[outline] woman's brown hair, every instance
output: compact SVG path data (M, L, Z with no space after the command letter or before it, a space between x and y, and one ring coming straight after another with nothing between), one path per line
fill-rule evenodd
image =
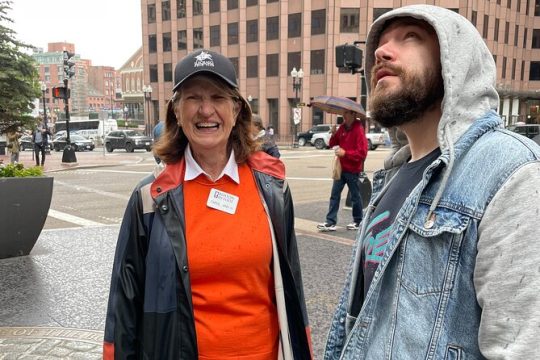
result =
M229 138L227 151L233 149L235 154L235 159L237 163L243 163L256 149L256 143L252 140L251 131L252 111L237 89L231 87L217 77L213 76L202 75L207 79L215 86L233 99L237 105L241 107ZM154 145L154 152L164 163L169 164L178 162L183 156L188 143L188 140L178 122L174 109L177 104L181 99L182 86L175 93L167 105L167 112L164 130L158 141Z

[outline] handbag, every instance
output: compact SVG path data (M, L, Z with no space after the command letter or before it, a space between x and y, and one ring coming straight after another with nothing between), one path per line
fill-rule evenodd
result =
M341 174L342 170L340 160L341 159L337 156L335 156L332 169L332 179L337 180L341 179Z

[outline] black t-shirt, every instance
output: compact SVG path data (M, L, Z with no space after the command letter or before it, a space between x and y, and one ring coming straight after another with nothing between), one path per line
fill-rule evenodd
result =
M397 214L401 208L405 200L417 184L421 181L424 170L441 154L440 149L438 148L422 158L416 161L407 163L402 166L389 186L386 192L380 200L371 216L370 221L366 229L365 236L363 240L362 253L362 262L364 278L364 297L365 297L373 278L373 276L385 252L386 247L391 228Z

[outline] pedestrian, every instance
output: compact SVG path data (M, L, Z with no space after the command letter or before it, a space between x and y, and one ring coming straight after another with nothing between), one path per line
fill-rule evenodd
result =
M8 131L7 137L8 141L8 145L7 145L11 155L10 157L10 161L12 164L20 162L19 161L20 148L20 144L19 140L22 134L16 129L9 132Z
M274 157L280 158L280 152L278 147L275 143L272 136L270 136L263 126L261 118L258 114L252 114L253 132L253 137L260 145L261 150Z
M273 139L274 137L274 129L272 125L270 124L269 124L266 129L269 136Z
M353 252L354 260L331 326L325 352L325 359L536 359L540 353L540 240L538 234L540 219L540 148L531 141L502 128L502 121L497 112L499 98L496 89L496 66L492 56L476 28L465 18L450 10L430 5L413 5L393 10L378 18L372 25L366 41L365 64L371 117L383 127L397 126L407 137L409 155L404 162L374 173L373 194Z
M329 147L333 148L335 154L339 159L341 167L341 175L333 181L328 211L324 222L317 225L318 231L336 231L337 217L341 198L341 194L346 184L351 195L353 221L347 225L347 230L358 230L362 217L362 210L363 206L360 191L359 176L363 169L363 165L367 155L368 149L368 145L364 129L360 120L366 115L348 110L343 113L343 122L337 130L335 124L331 129L332 134L329 141Z
M175 67L173 94L168 104L165 129L155 149L156 153L166 165L137 186L128 204L120 231L113 269L105 332L104 358L206 359L311 359L310 340L294 226L293 205L282 162L257 150L251 135L251 110L246 100L240 95L234 65L227 57L212 51L201 49L187 55Z
M159 121L154 127L152 132L153 134L153 144L155 145L159 139L163 131L164 127L164 123L163 121ZM154 153L154 158L157 164L160 164L161 162L160 158L156 155Z
M33 131L32 140L34 147L36 166L44 166L46 150L48 146L48 136L52 134L43 123L39 122L35 130ZM41 162L40 159L40 153L41 155Z

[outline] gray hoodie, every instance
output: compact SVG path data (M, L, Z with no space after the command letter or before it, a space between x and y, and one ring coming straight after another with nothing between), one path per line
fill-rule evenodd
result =
M539 233L540 215L540 163L537 159L520 167L510 176L500 176L505 182L491 200L479 225L476 264L473 276L478 304L482 309L481 323L478 333L479 348L484 356L491 359L534 359L540 356L540 237ZM378 39L386 21L391 18L408 16L425 20L434 28L439 39L441 63L445 94L442 104L442 115L438 129L438 141L442 152L449 152L449 160L438 195L434 199L432 207L436 206L453 168L454 154L454 145L476 119L497 108L499 100L495 87L496 68L492 55L472 24L464 18L446 9L425 5L413 5L394 10L381 16L373 25L367 38L365 67L368 87L371 79L370 70L374 64ZM408 150L406 146L397 153L395 159L386 162L392 166L398 166L408 159L402 154ZM533 144L523 139L525 145L538 153Z

